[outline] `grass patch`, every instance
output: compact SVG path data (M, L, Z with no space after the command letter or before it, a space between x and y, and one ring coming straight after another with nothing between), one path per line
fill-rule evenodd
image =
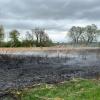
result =
M67 82L61 83L54 85L50 85L44 84L38 87L27 89L23 90L21 97L21 100L100 100L100 81L94 80L77 79L72 80Z

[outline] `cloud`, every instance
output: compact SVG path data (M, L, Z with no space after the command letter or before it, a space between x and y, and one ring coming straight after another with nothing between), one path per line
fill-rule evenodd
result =
M4 18L10 18L14 19L12 18L21 19L19 18L24 19L34 19L32 20L39 19L43 19L41 20L50 19L58 20L67 19L78 19L79 17L84 15L84 13L89 12L91 12L92 16L93 15L98 13L94 10L100 6L100 0L83 0L85 1L77 0L6 0L4 1L0 1L1 3L0 2L0 7L1 11L0 9L1 17ZM84 16L84 18L86 18L87 19L89 15L85 16L87 17ZM99 10L100 12L100 9L98 9ZM94 11L92 12L93 9Z

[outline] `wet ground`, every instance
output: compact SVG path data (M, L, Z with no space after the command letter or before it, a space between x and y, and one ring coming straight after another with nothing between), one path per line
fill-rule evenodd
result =
M99 78L100 74L100 51L98 50L81 50L75 51L71 50L73 51L56 51L34 52L21 52L4 54L0 54L0 91L4 91L11 88L19 88L27 86L34 84L45 83L54 83L61 82L65 80L69 80L75 77L90 78Z

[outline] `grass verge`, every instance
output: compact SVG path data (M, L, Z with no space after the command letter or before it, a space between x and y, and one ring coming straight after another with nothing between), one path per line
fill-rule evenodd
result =
M100 100L100 81L98 80L93 80L79 79L75 79L73 80L61 83L55 85L51 85L43 84L37 87L33 88L26 88L20 93L21 92L17 92L18 95L20 95L20 99L23 100Z

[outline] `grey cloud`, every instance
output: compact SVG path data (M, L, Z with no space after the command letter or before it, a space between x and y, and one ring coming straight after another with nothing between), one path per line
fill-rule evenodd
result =
M7 17L10 18L16 18L31 19L35 20L36 19L55 19L53 20L60 19L58 20L63 19L76 19L80 17L80 16L77 15L80 13L84 13L84 11L86 11L90 9L90 10L94 9L100 5L100 0L83 0L85 1L79 0L8 0L7 4L5 0L5 4L4 2L2 6L2 1L1 4L0 9L1 9L0 11L2 17L2 15L7 18ZM92 15L97 14L94 12L92 12ZM87 16L83 16L86 18L88 18L88 14Z
M1 22L3 24L5 28L10 29L19 29L26 30L30 30L36 27L41 27L46 29L47 30L52 30L50 31L54 30L58 30L59 32L62 31L66 31L67 27L66 29L65 25L63 21L59 21L58 23L58 21L48 20L34 20L36 21L28 20L13 20L7 19L9 20L0 20L0 24Z
M59 24L60 20L85 20L83 19L90 21L88 20L93 20L98 21L99 19L100 13L100 7L99 9L100 4L100 0L2 0L4 1L0 1L0 21L1 25L3 23L6 27L11 28L15 28L28 29L29 27L31 28L36 25L38 25L45 27L49 30L57 30L62 31L60 30L65 30L66 27L64 26L68 23L60 23ZM37 20L37 24L36 23Z

